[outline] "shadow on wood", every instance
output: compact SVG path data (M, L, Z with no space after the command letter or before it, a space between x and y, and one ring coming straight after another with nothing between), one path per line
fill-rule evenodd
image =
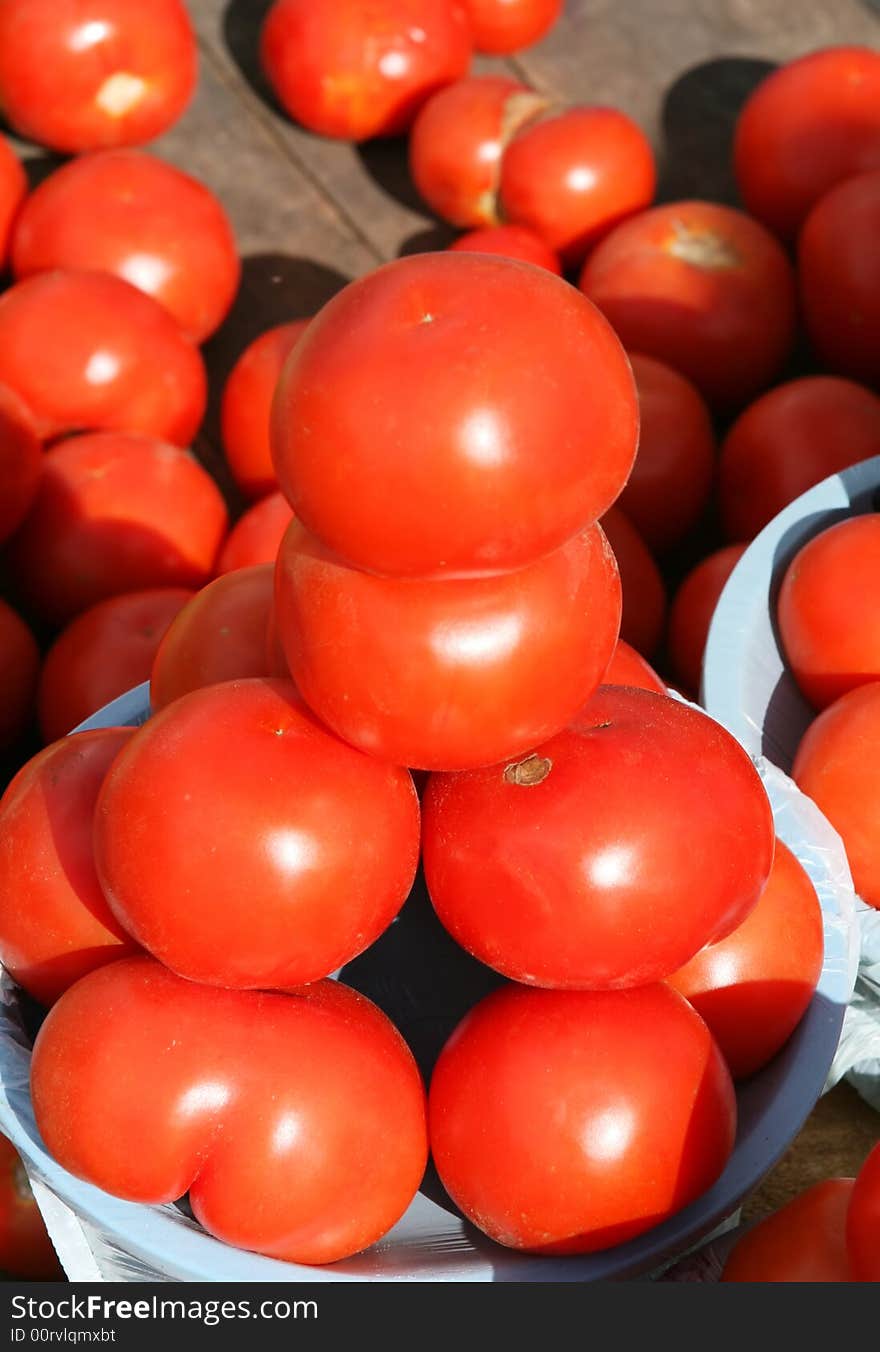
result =
M276 109L280 107L262 70L259 55L259 38L264 19L274 0L229 0L223 19L223 34L226 45L233 59L247 82L259 97Z
M398 251L398 257L404 257L427 252L440 251L446 249L459 234L453 226L438 222L414 233L403 241Z

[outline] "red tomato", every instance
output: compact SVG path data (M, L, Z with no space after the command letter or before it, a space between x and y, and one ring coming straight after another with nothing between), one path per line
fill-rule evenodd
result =
M785 239L793 239L808 212L820 197L839 182L867 170L880 167L880 54L866 47L842 46L815 51L772 72L746 101L735 128L734 159L738 185L747 210Z
M190 691L229 680L269 674L267 663L267 630L272 603L274 567L269 564L239 569L215 579L189 600L170 625L161 642L152 665L150 699L152 710L158 710Z
M641 688L661 694L667 694L667 686L646 660L632 647L620 638L617 644L610 663L603 677L603 684Z
M276 573L276 619L289 669L304 698L325 723L354 746L383 759L421 769L458 769L489 764L524 752L559 731L597 685L608 664L619 632L620 588L614 558L600 529L595 525L552 554L522 570L480 578L413 580L385 579L345 567L294 522L281 545Z
M453 252L475 252L517 259L544 268L558 276L562 274L561 264L557 255L531 230L515 225L502 225L472 231L456 239L448 248Z
M0 1188L0 1270L19 1278L43 1281L62 1281L66 1280L32 1192L26 1171L14 1147L5 1137L0 1136L0 1166L2 1181Z
M868 1156L855 1181L847 1213L846 1228L847 1251L854 1281L880 1282L880 1141Z
M217 565L217 573L224 574L238 569L265 563L274 563L285 532L293 518L292 510L283 495L278 491L263 498L243 514L232 528L221 551Z
M458 0L373 0L367 5L358 0L276 0L263 23L260 51L264 71L278 98L290 116L309 129L322 135L360 141L379 136L399 135L407 130L422 103L436 90L466 75L473 49L467 20Z
M267 625L265 648L266 658L266 670L270 676L290 679L290 673L281 643L273 605L270 609Z
M725 1064L705 1024L682 998L665 985L654 985L623 992L553 992L506 987L485 998L463 1019L442 1051L432 1078L429 1099L429 1133L434 1163L450 1196L473 1223L502 1245L538 1252L579 1253L611 1247L657 1225L706 1191L720 1174L734 1144L736 1100Z
M96 815L95 844L98 873L112 909L128 931L168 967L193 980L234 987L282 988L323 978L367 948L393 920L410 890L418 860L420 807L408 772L364 756L321 727L299 701L290 682L253 679L212 686L181 697L150 720L116 761L102 791Z
M483 54L506 55L533 45L547 34L562 14L564 0L463 0L476 49Z
M149 679L155 654L170 623L194 593L185 589L161 588L113 596L78 615L56 640L45 656L38 689L38 713L43 742L50 742L65 735L112 700Z
M191 99L197 76L197 46L184 2L176 0L68 0L4 0L0 7L0 104L9 123L21 136L68 154L114 146L140 144L156 138L179 119Z
M11 146L4 138L0 136L0 268L5 268L10 238L14 221L27 192L28 187L26 175L21 163Z
M64 991L86 973L135 951L137 947L111 914L95 873L92 837L96 799L108 769L132 735L132 730L116 728L79 733L52 744L24 765L0 799L0 958L13 977L42 1004L51 1005Z
M5 386L0 385L0 483L2 490L0 497L0 543L6 540L23 520L35 497L43 467L43 454L42 445L37 435L33 417L19 396Z
M40 667L40 654L35 638L28 627L15 611L0 597L0 751L4 751L14 745L25 732L29 723L35 697Z
M651 549L662 552L679 543L698 522L710 498L715 468L715 442L709 410L694 385L666 364L640 354L629 354L639 398L640 426L638 453L630 476L617 502Z
M170 1203L188 1191L193 1213L207 1231L228 1244L292 1262L322 1265L349 1256L379 1239L401 1216L419 1187L427 1157L424 1087L410 1050L390 1021L368 1000L336 982L325 982L287 994L214 989L180 979L146 957L117 963L83 980L49 1013L35 1044L31 1080L35 1116L48 1149L64 1168L116 1196L147 1203Z
M725 1282L848 1282L853 1280L846 1253L845 1232L847 1210L853 1190L853 1179L835 1178L815 1184L747 1231L737 1243L728 1257L721 1279Z
M866 683L880 681L880 612L876 603L880 590L880 512L842 520L809 541L797 554L785 572L777 603L777 616L783 652L802 694L818 709L825 708L847 692Z
M202 419L206 398L206 375L200 353L158 303L118 277L86 272L56 272L39 275L16 284L0 298L0 381L18 393L38 420L40 436L54 438L69 432L95 429L139 432L189 446Z
M692 380L711 403L723 408L740 406L773 380L789 353L795 333L795 288L793 271L781 246L766 229L742 213L721 205L697 201L666 203L619 225L588 257L580 282L581 289L600 307L628 349L659 358Z
M209 579L228 524L223 497L210 475L186 451L144 436L115 433L96 433L62 440L45 455L45 467L37 499L27 519L7 547L7 559L17 588L37 614L54 623L62 623L107 597L132 591L166 586L196 589Z
M706 557L688 573L679 585L670 606L667 645L668 658L672 672L687 692L694 696L699 696L704 653L715 608L728 579L745 551L744 543L725 547Z
M875 246L880 233L880 170L847 180L821 198L806 220L799 238L798 259L801 299L805 326L820 357L832 369L876 385L880 380L880 254Z
M308 325L309 320L300 320L274 327L261 335L245 349L234 366L224 386L221 405L221 434L228 464L239 489L248 498L257 499L273 492L277 487L269 436L272 399L285 361Z
M665 624L667 601L665 584L657 564L637 530L619 508L613 506L602 517L602 525L617 560L623 595L623 614L621 624L621 636L647 658L658 649Z
M750 759L731 735L705 715L670 697L630 688L603 685L566 730L520 761L454 775L433 775L423 798L423 860L430 897L441 922L463 948L503 975L526 984L571 989L606 989L642 985L673 973L707 943L735 929L754 908L770 874L775 830L766 794Z
M240 268L232 226L219 200L198 180L154 156L139 151L122 149L93 153L67 163L50 175L29 197L16 222L12 243L12 268L17 279L55 269L81 269L115 274L160 302L195 343L205 340L219 325L229 310L238 286Z
M651 205L656 187L656 169L651 145L637 124L619 110L607 107L575 107L524 125L507 145L502 160L499 195L504 220L531 228L570 265L581 263L590 248L620 221Z
M547 272L503 258L444 252L400 259L349 285L322 310L284 369L273 408L273 451L280 484L302 524L347 562L370 571L395 575L448 574L518 568L557 547L606 509L622 487L635 457L638 413L628 359L602 317L571 286ZM527 370L528 380L511 377Z

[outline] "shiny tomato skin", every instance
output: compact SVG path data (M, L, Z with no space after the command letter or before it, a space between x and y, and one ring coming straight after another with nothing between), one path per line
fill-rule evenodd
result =
M636 453L637 413L634 385L627 357L603 318L568 284L545 271L499 257L445 252L398 259L350 285L324 307L284 368L273 408L273 455L281 487L304 527L352 566L398 577L520 568L556 548L605 510L623 485ZM510 373L525 370L529 380L513 380Z
M615 561L600 529L595 526L527 569L480 578L412 580L386 579L344 567L294 521L282 543L276 570L275 617L291 674L308 705L341 737L374 757L420 769L458 769L489 764L523 752L557 732L596 687L609 662L619 632L620 588Z
M670 606L667 639L667 653L671 671L686 692L695 697L699 696L704 654L714 612L726 582L745 551L745 544L736 544L721 548L700 561L681 581Z
M747 210L785 240L793 239L813 205L836 184L867 170L880 168L880 54L866 47L842 46L815 51L772 72L747 99L737 122L734 144L734 163L738 185Z
M0 597L0 751L9 750L27 730L31 717L40 669L40 654L36 640L29 627L17 612Z
M665 625L667 605L666 587L658 565L637 529L619 507L614 506L605 513L601 523L615 556L619 568L623 597L623 610L620 633L622 637L645 657L650 658L658 649Z
M0 385L0 483L2 487L0 498L0 544L10 536L23 520L36 495L43 467L43 450L33 417L24 402L8 387Z
M562 14L564 0L463 0L477 52L490 55L508 55L534 45L548 33Z
M233 526L224 544L217 562L217 572L222 575L236 569L275 562L284 535L293 517L292 510L283 495L276 491L261 499L246 511Z
M610 1248L658 1224L700 1195L718 1178L733 1146L737 1107L728 1071L705 1024L676 992L660 984L618 992L549 991L507 986L485 998L466 1015L445 1046L434 1070L429 1093L429 1132L433 1158L443 1185L468 1218L499 1244L534 1252L578 1253Z
M201 355L162 306L120 278L98 273L62 271L37 275L15 285L0 298L0 382L12 388L31 409L43 438L55 438L70 432L95 429L139 432L189 446L203 417L206 400L206 375Z
M23 167L16 154L4 137L0 136L0 269L5 267L13 224L28 190L27 178Z
M868 1155L856 1178L847 1213L846 1231L847 1251L854 1281L880 1282L880 1141Z
M270 420L272 401L284 363L308 325L309 320L299 320L274 327L262 334L247 347L236 362L224 386L221 403L221 435L228 465L240 490L247 498L257 500L277 490L277 480L273 464L270 440Z
M53 0L5 0L0 7L0 102L6 119L21 136L69 155L108 147L141 144L158 136L178 120L189 103L197 79L197 49L186 6L179 0Z
M132 729L111 728L79 733L49 745L24 765L0 799L0 958L15 980L42 1004L50 1005L84 974L136 951L138 947L114 918L105 899L95 871L92 840L95 806L101 785L116 756L132 736Z
M260 52L263 69L279 101L292 118L310 130L329 137L360 141L379 136L397 136L407 131L420 106L436 90L466 75L473 47L465 14L457 0L322 0L275 0L261 28Z
M793 270L781 245L764 227L741 212L713 203L686 200L656 207L618 225L588 257L580 279L581 290L605 313L627 350L644 353L672 366L693 382L712 406L725 410L741 406L774 379L789 353L795 336L795 284Z
M419 1187L427 1156L424 1087L411 1053L392 1023L368 1000L337 982L322 982L287 994L216 989L180 979L147 957L119 962L79 983L52 1009L35 1043L31 1080L35 1114L48 1148L66 1169L116 1196L148 1203L172 1202L187 1192L195 1216L208 1232L228 1244L294 1262L319 1265L347 1257L379 1239L401 1216Z
M48 743L62 737L118 696L149 680L155 654L169 625L194 594L184 588L160 588L112 596L78 615L54 642L45 655L38 688L38 716L43 742Z
M232 226L220 201L203 183L155 156L137 150L121 149L92 153L70 161L50 175L31 194L16 221L12 243L12 269L17 279L57 269L105 272L122 278L161 303L192 341L202 343L225 318L238 287L240 268Z
M116 761L102 791L96 815L95 846L99 876L113 912L138 941L168 967L191 980L242 988L283 988L322 978L359 954L390 924L410 890L418 857L420 807L408 772L362 755L319 725L299 700L290 682L250 679L202 688L174 701L150 720ZM235 756L236 774L229 776L230 756Z
M853 1189L853 1179L834 1178L813 1185L746 1232L731 1251L720 1280L724 1282L846 1282L854 1280L847 1258L845 1239L846 1215Z
M511 258L544 268L558 276L563 275L559 257L532 231L524 227L512 225L501 225L471 231L455 240L448 248L453 252L471 252L484 253Z
M66 1281L65 1277L30 1186L27 1174L18 1153L6 1137L0 1135L0 1270L14 1277L42 1281Z
M623 640L619 639L608 667L603 678L603 684L635 687L663 694L667 694L667 688L664 682L638 651Z

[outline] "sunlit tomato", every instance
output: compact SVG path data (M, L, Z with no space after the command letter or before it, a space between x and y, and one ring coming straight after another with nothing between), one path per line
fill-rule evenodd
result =
M351 284L324 307L284 368L273 408L273 453L281 487L302 524L347 562L367 570L394 575L450 574L520 567L555 548L608 508L628 476L636 450L637 406L630 364L609 326L573 287L545 271L495 256L443 252L400 259ZM528 371L528 380L510 374Z
M0 1270L19 1278L44 1281L64 1281L65 1277L32 1192L27 1174L16 1150L5 1137L0 1136Z
M880 168L880 54L866 47L844 46L815 51L772 72L748 98L739 117L734 140L734 159L737 182L747 210L784 238L792 239L815 202L835 184L869 169Z
M524 227L513 225L502 225L472 231L456 239L449 247L451 251L476 252L511 258L545 268L559 277L563 273L558 256L534 232Z
M679 543L697 522L709 501L715 469L715 441L708 407L693 384L668 365L640 354L629 354L639 398L640 426L638 453L629 478L617 502L652 550L663 551Z
M428 890L440 920L460 945L505 976L527 984L572 989L609 989L645 984L673 973L710 941L733 930L753 910L770 873L775 835L767 795L749 758L732 736L707 716L670 697L630 688L603 685L568 728L520 761L453 775L433 775L423 798L423 857ZM687 822L687 847L683 850L681 830Z
M409 773L363 755L322 728L297 698L291 682L252 679L211 686L181 697L152 718L117 759L101 793L96 816L95 844L98 873L112 909L128 931L168 967L193 980L235 987L282 988L325 977L368 947L392 921L410 889L419 853L419 806Z
M439 217L460 228L497 225L499 221L496 197L504 148L518 128L548 106L545 98L521 83L502 76L480 76L458 81L432 95L416 117L409 141L409 166L412 179L422 198Z
M222 990L184 981L146 957L118 963L81 981L48 1015L35 1044L31 1080L34 1110L42 1137L61 1166L114 1195L145 1203L170 1203L188 1192L193 1213L209 1233L233 1246L304 1264L328 1263L355 1253L380 1238L400 1218L419 1186L427 1158L424 1087L411 1053L392 1023L369 1000L337 982L324 982L288 994Z
M188 104L196 83L198 49L183 0L65 0L4 0L0 7L0 103L5 117L20 135L61 152L74 153L114 146L140 144L154 139L176 122Z
M149 679L155 654L170 623L194 593L185 589L161 588L113 596L78 615L56 640L44 658L38 689L38 717L44 742L50 742L65 735L112 700Z
M305 700L325 723L351 744L382 759L422 769L457 769L490 764L524 752L559 731L597 685L608 664L619 632L620 588L614 558L599 527L593 526L548 556L522 570L479 578L412 580L384 579L344 566L294 522L283 540L276 570L276 619L289 669Z
M27 192L27 178L21 163L9 143L0 135L0 268L5 267L9 241L14 221Z
M623 638L646 657L652 656L659 646L665 624L667 601L665 585L658 566L638 531L619 508L613 507L606 512L602 519L602 525L616 558L619 569L623 596L623 612L620 631Z
M868 904L880 909L880 756L880 682L857 687L825 709L809 727L798 748L792 774L799 787L816 802L843 840L857 892Z
M240 267L232 228L220 201L200 181L150 154L126 149L99 152L68 162L43 181L28 199L15 224L12 245L12 268L17 279L54 269L81 269L115 274L163 304L193 341L201 342L218 327L230 307L238 285Z
M739 406L772 381L789 353L795 333L795 284L793 270L782 247L762 225L732 208L708 202L684 201L658 206L618 226L588 257L579 285L609 319L627 349L659 358L692 380L711 403L723 408Z
M356 141L405 133L422 103L436 90L464 76L471 60L472 40L466 16L457 0L373 0L366 5L360 0L275 0L263 25L260 47L263 69L281 103L290 116L315 133Z
M206 378L202 356L163 307L128 283L110 275L75 271L40 274L17 284L0 297L0 382L9 386L25 401L36 419L41 437L52 438L74 431L95 429L137 431L181 445L189 445L203 417L206 399Z
M666 685L639 652L620 638L616 646L610 663L603 677L603 683L608 684L641 688L663 694L667 692Z
M589 249L621 220L651 205L656 185L656 170L651 145L637 124L619 110L608 107L575 107L524 125L506 147L502 161L499 192L500 210L504 220L531 228L570 264L580 263Z
M713 615L724 586L745 551L744 543L722 548L701 561L682 580L671 602L667 638L667 655L672 672L687 692L696 697L700 692L703 658Z
M539 991L512 986L493 993L471 1010L447 1042L434 1070L429 1097L429 1134L434 1163L450 1196L472 1222L502 1245L537 1252L584 1253L616 1245L658 1224L704 1192L720 1174L733 1146L737 1106L727 1068L705 1024L678 994L662 984L621 992Z
M847 1257L845 1238L846 1216L853 1188L853 1179L835 1178L814 1185L746 1232L731 1251L720 1280L726 1282L848 1282L853 1280Z
M476 49L483 54L506 55L533 45L547 34L562 14L564 0L462 0L467 14Z
M0 597L0 752L14 745L27 729L35 697L40 665L39 649L31 631L15 610Z
M13 977L39 1001L47 1005L87 972L135 951L137 947L111 914L95 873L92 843L94 812L99 789L114 758L132 735L132 729L104 729L76 734L44 749L21 769L0 800L0 958Z
M269 437L271 404L284 362L307 327L309 320L300 320L277 326L262 334L245 349L234 366L224 386L221 405L221 435L228 464L239 489L249 498L260 498L277 488Z
M7 539L24 518L35 497L43 467L43 449L37 434L34 420L26 405L10 388L0 385L0 511L0 543Z
M798 267L804 324L821 359L833 369L875 385L880 383L880 253L875 246L880 233L880 170L847 180L818 201L801 230L798 247Z
M228 524L225 503L213 479L188 452L149 437L106 432L73 437L58 443L48 452L37 498L26 520L7 547L6 555L16 588L34 612L54 623L62 623L107 597L131 591L167 586L198 588L210 578Z
M868 1156L855 1181L847 1214L846 1231L847 1251L854 1281L880 1281L880 1141Z
M294 514L281 492L275 492L262 499L246 511L233 526L220 553L216 571L221 574L263 563L274 563L284 534Z

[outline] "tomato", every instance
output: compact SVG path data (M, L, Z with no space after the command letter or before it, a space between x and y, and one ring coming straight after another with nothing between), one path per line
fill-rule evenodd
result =
M603 516L602 525L616 558L619 569L623 595L623 614L621 624L621 636L647 658L653 655L659 646L665 624L667 601L665 584L657 564L639 533L619 507L612 507Z
M409 170L415 186L426 203L439 217L460 228L499 225L497 194L503 150L517 128L546 108L547 99L514 80L503 76L477 76L455 82L433 94L423 106L414 123L409 142Z
M526 123L506 146L501 167L499 199L504 220L531 228L570 265L581 263L589 250L620 221L651 205L656 187L656 169L651 145L637 124L616 108L578 106Z
M162 639L152 665L150 700L154 712L192 690L234 679L268 675L267 656L267 632L273 592L273 564L239 569L215 579L194 596L176 616Z
M107 771L132 734L132 729L113 728L79 733L50 745L25 764L0 799L0 959L16 981L42 1004L49 1005L84 974L135 951L137 946L112 916L95 873L92 838L96 800Z
M476 49L483 54L506 55L534 45L549 32L562 14L564 0L463 0Z
M293 517L292 510L283 495L278 491L263 498L247 510L233 526L220 553L217 564L217 572L221 574L263 563L274 563L284 534Z
M617 502L651 550L662 552L679 543L697 523L709 501L715 470L715 442L709 410L694 385L671 367L652 358L633 353L629 355L639 397L640 429L638 452L632 472Z
M854 1281L880 1281L880 1141L870 1152L855 1181L847 1213L846 1234L847 1250Z
M737 1106L727 1068L705 1024L685 1001L665 985L616 992L542 991L509 986L486 997L465 1017L446 1044L435 1067L429 1094L429 1132L433 1159L446 1190L470 1220L494 1240L509 1247L547 1253L579 1253L611 1247L657 1225L703 1193L717 1179L733 1147Z
M229 310L238 286L240 268L232 226L219 200L196 179L160 159L139 151L123 149L88 154L57 169L33 191L16 222L12 243L12 268L17 279L55 269L76 269L112 273L154 298L169 311L192 341L201 342L217 328Z
M45 657L38 689L38 715L44 743L62 737L115 698L149 680L155 654L170 623L194 593L180 588L161 588L113 596L78 615L54 642Z
M667 694L667 686L646 660L632 647L620 638L616 646L611 660L603 678L604 684L641 688L661 694Z
M32 416L23 401L9 388L0 384L0 483L2 490L0 497L0 543L6 540L23 520L35 497L43 467L43 451Z
M609 319L627 349L663 360L694 382L711 404L726 409L744 404L774 379L789 354L795 334L795 285L793 271L782 247L766 229L739 211L709 202L683 201L653 208L618 226L588 257L579 286Z
M68 154L150 141L172 126L186 109L196 85L197 49L185 3L176 0L74 0L4 0L0 7L0 102L6 119L21 136Z
M473 48L467 20L458 0L328 0L276 0L263 23L260 48L263 69L278 98L289 115L310 130L326 136L361 141L378 136L399 135L407 130L422 103L437 89L466 75Z
M0 597L0 751L6 750L15 744L26 731L30 720L40 667L40 655L36 640L26 624L12 607Z
M269 435L272 399L285 361L308 325L309 320L299 320L277 326L262 334L244 350L232 370L224 386L221 404L221 435L228 464L239 489L248 498L259 499L277 488Z
M64 1281L65 1277L32 1192L26 1171L17 1152L8 1139L0 1135L0 1165L2 1181L0 1188L0 1270L19 1278L44 1281Z
M102 600L125 592L169 586L196 589L208 581L228 524L225 502L211 476L186 451L144 436L115 433L96 433L65 439L48 451L38 496L28 517L7 548L7 560L17 589L36 613L53 623L63 623Z
M339 736L373 756L419 769L457 769L490 764L522 753L557 732L596 687L609 662L618 634L621 592L613 556L599 527L592 527L555 552L522 570L478 578L414 580L385 579L345 567L294 521L281 544L276 573L276 621L291 674L307 703Z
M284 369L273 408L273 453L281 487L304 526L351 565L384 574L419 576L517 568L556 548L604 511L621 489L635 457L638 408L628 359L603 318L571 286L546 271L497 257L445 252L398 259L348 286L320 311Z
M880 381L880 258L875 247L880 230L880 170L847 180L820 199L805 222L799 238L798 263L802 309L806 329L822 361L832 369L875 385Z
M234 987L282 988L323 978L367 948L392 921L406 897L414 877L419 849L419 804L408 772L369 758L338 740L303 708L290 682L254 679L211 686L181 697L148 721L116 761L102 791L96 814L95 845L98 873L114 914L140 943L174 971L193 980ZM230 755L235 759L235 775L229 776Z
M5 267L8 251L8 246L14 221L28 190L27 178L23 167L16 154L4 137L0 136L0 269Z
M699 696L704 653L715 608L728 579L745 551L745 544L729 545L714 552L697 564L680 583L670 606L667 645L668 658L672 672L688 693Z
M120 962L83 980L50 1012L35 1043L31 1079L35 1116L48 1149L64 1168L116 1196L147 1203L170 1203L187 1192L195 1216L209 1233L231 1245L297 1263L322 1264L346 1257L377 1241L401 1216L419 1187L427 1157L424 1087L411 1053L392 1023L368 1000L337 982L325 982L287 994L214 989L180 979L146 957Z
M815 51L772 72L747 99L737 122L734 145L734 162L738 185L747 210L785 239L792 239L813 205L834 185L861 172L880 167L880 54L866 47L842 46Z
M880 681L853 689L822 712L810 726L801 741L795 758L792 775L799 787L816 802L843 840L856 890L866 903L880 910L880 762L876 753L880 745Z
M724 1282L848 1282L854 1280L847 1259L845 1239L846 1214L853 1188L853 1179L835 1178L815 1184L750 1229L739 1239L728 1258L720 1280Z
M206 403L206 375L201 355L159 303L121 279L103 274L71 271L41 274L16 284L0 298L0 382L12 388L32 410L41 437L52 438L74 431L97 429L146 433L182 445L189 445L201 421Z
M754 908L770 873L775 832L767 796L750 759L731 735L705 715L670 697L632 688L603 685L568 728L519 761L453 775L433 775L423 798L423 859L428 890L440 921L462 947L501 974L526 984L571 989L611 989L645 984L673 973L710 941L733 930ZM687 849L682 844L683 822L687 824Z
M558 276L562 274L561 264L557 255L532 231L517 225L502 225L472 231L456 239L448 248L452 251L484 253L516 259L544 268Z
M267 625L265 645L266 669L269 676L290 679L290 673L281 643L273 604L270 609Z

